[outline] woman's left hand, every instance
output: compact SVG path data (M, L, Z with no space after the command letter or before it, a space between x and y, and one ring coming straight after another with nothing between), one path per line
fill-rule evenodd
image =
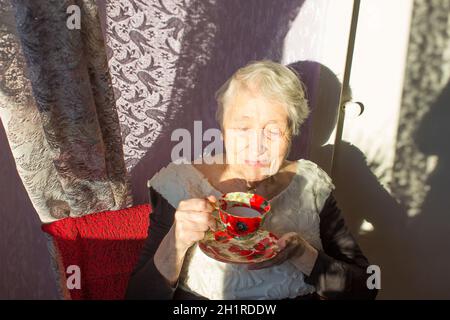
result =
M304 253L307 247L307 243L298 233L294 232L289 232L280 237L277 242L278 252L276 256L272 259L249 265L248 268L250 270L256 270L265 268L280 264L291 258L296 257L301 257Z

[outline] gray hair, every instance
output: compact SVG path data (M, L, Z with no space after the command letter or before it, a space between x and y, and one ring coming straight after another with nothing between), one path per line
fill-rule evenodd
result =
M309 115L308 103L306 98L304 85L296 71L291 68L269 60L264 60L260 61L252 61L245 66L237 70L218 90L215 95L218 105L216 113L216 119L222 128L223 123L224 109L229 97L233 96L238 88L247 90L258 89L265 97L279 101L285 106L288 114L288 124L291 135L297 135L301 125Z

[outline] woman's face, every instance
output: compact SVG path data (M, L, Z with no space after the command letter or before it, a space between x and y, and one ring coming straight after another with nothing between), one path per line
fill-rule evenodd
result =
M290 136L288 128L288 116L285 108L281 103L267 99L257 92L253 91L241 90L234 97L230 98L225 107L223 123L223 133L226 152L227 163L247 181L259 181L272 175L277 173L286 157L289 149L290 140Z

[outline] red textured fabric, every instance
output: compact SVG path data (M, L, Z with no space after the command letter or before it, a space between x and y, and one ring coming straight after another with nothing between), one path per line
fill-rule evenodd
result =
M150 205L146 204L115 211L108 211L90 214L77 218L67 218L42 226L42 230L52 236L56 252L56 257L59 268L60 283L66 299L123 299L130 275L136 263L146 238L149 224ZM76 265L80 267L81 275L81 289L67 289L66 282L66 270L69 265Z

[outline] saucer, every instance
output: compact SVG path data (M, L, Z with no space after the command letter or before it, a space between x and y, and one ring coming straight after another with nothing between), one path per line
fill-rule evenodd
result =
M198 242L199 248L209 257L222 262L237 264L250 264L260 262L271 259L276 256L277 252L276 251L277 247L276 242L279 239L272 233L263 229L259 229L251 238L243 240L239 240L232 237L225 231L221 230L214 232L210 231L206 232L205 238Z

